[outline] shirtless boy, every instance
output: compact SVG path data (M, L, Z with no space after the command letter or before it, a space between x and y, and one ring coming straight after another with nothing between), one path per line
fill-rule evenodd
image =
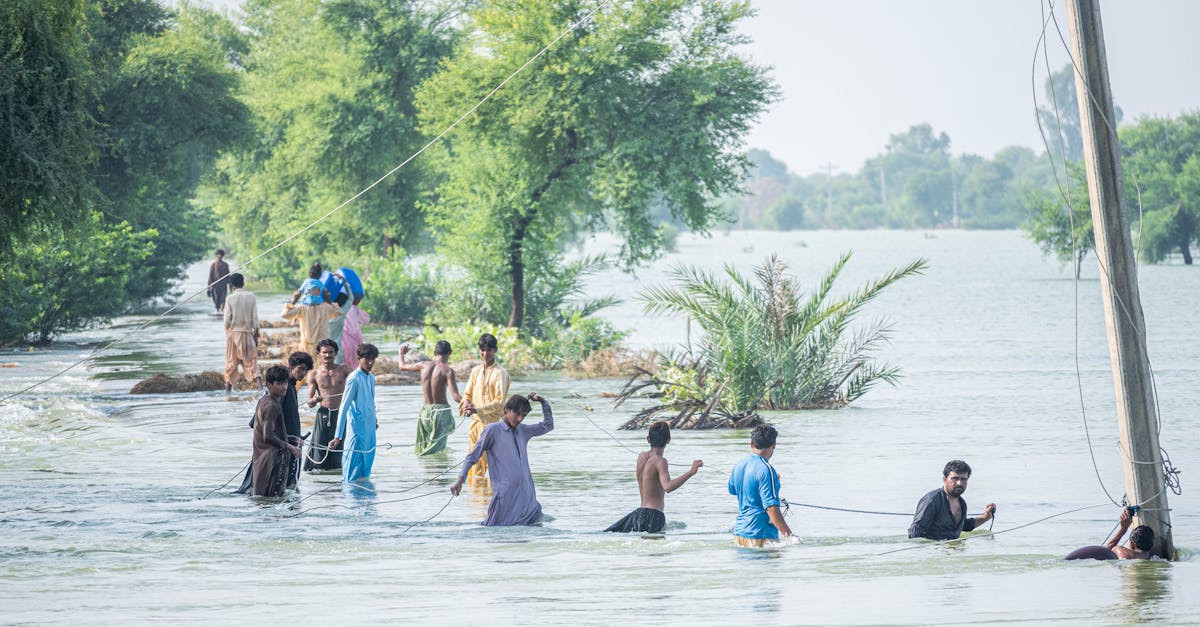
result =
M330 339L323 339L317 345L319 360L318 368L309 373L307 380L309 391L308 406L312 407L320 403L314 423L313 450L310 457L305 459L305 470L336 470L341 468L341 451L327 449L329 442L335 434L338 421L338 415L346 380L353 369L347 365L339 365L335 363L338 352L338 345ZM323 460L317 464L313 458Z
M409 350L409 345L401 344L399 351L400 370L419 371L424 403L420 411L416 439L416 452L419 457L443 451L448 437L455 430L455 424L451 409L447 402L446 391L448 387L456 403L460 403L462 397L458 390L454 371L450 366L448 361L452 351L451 346L446 340L436 342L434 352L435 358L431 361L409 364L405 363L405 357Z
M650 427L647 437L651 449L638 455L636 472L642 506L605 530L611 532L641 532L658 533L665 527L664 505L666 493L676 490L697 473L703 465L702 460L694 460L689 470L673 480L670 475L667 460L663 455L666 444L670 442L670 428L667 422L659 421Z

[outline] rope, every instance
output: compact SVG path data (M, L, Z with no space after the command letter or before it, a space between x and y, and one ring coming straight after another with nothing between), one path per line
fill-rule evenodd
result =
M196 500L205 500L214 493L224 488L237 478L244 475L245 471L253 463L253 459L228 480L219 486L211 490L203 496Z
M871 555L871 557L878 557L894 553L924 548L931 546L946 544L946 543L964 541L979 537L991 537L1025 528L1054 518L1077 512L1095 508L1109 506L1109 503L1101 503L1099 504L1082 507L1058 513L1004 530L991 532L985 536L981 535L968 536L946 540L935 541L931 542L918 544Z
M443 138L477 110L517 76L541 57L561 40L591 19L594 14L608 5L613 0L601 0L598 5L562 31L552 40L505 78L483 97L436 136L398 165L358 192L304 227L237 267L238 272L295 239L323 222L389 178ZM98 354L125 340L166 316L235 273L232 268L229 273L186 297L162 313L103 346L94 350L86 356L54 374L0 399L0 403L6 402L63 375L69 371L93 358Z
M456 495L451 495L450 499L432 516L422 521L416 522L405 528L399 535L403 535L416 526L426 524L441 514L450 504L454 499Z

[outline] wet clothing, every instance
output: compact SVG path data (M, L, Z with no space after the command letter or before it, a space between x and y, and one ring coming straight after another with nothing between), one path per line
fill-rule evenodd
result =
M341 468L342 456L341 451L326 451L329 441L334 437L338 422L338 410L322 407L318 407L314 423L314 427L311 441L313 446L310 450L310 458L306 459L303 470L335 470ZM321 460L319 463L313 460Z
M307 278L299 289L301 293L300 303L309 306L315 306L320 304L325 301L323 294L325 288L319 279Z
M314 357L314 364L320 359L315 345L322 340L329 338L329 321L332 317L341 316L341 310L332 304L323 302L315 306L303 305L286 305L281 315L286 320L298 322L300 334L300 350L307 352Z
M1111 550L1107 546L1092 545L1079 548L1068 554L1064 559L1067 560L1090 559L1099 560L1116 560L1120 558Z
M346 322L343 329L338 358L348 360L352 364L356 364L358 360L356 351L358 346L362 343L363 337L361 331L361 326L369 322L371 316L355 305L351 305L346 314ZM335 363L344 363L339 360Z
M503 421L488 425L483 431L475 447L466 457L459 478L465 480L469 471L482 457L486 451L491 458L488 472L493 493L483 525L488 526L534 525L542 518L542 510L537 499L527 455L528 442L531 438L546 434L554 429L552 412L548 404L543 404L543 421L534 425L522 423L513 428Z
M341 311L341 315L335 317L328 322L329 330L329 336L337 345L339 350L335 356L335 365L344 365L345 353L342 349L345 324L347 320L347 314L352 306L349 300L342 305L333 304ZM357 357L355 356L351 363L357 363Z
M503 416L503 408L507 398L510 381L509 373L498 364L494 363L490 366L481 365L472 369L460 403L460 410L469 400L475 409L469 429L469 447L474 450L486 426L498 422ZM487 455L482 455L468 476L473 479L487 477L488 463Z
M779 507L781 502L779 497L780 481L778 473L765 457L752 453L737 463L731 473L728 485L729 493L737 496L739 511L733 530L734 535L741 538L754 539L778 540L779 532L770 519L766 509L772 506Z
M228 289L230 269L228 264L222 260L220 261L215 261L211 264L207 282L209 286L208 291L211 298L217 311L222 311L225 303Z
M346 380L337 428L336 437L343 441L342 450L343 481L348 483L360 479L369 478L375 456L377 421L375 406L375 376L360 369L354 370Z
M958 498L962 520L956 522L951 511L949 498L943 488L937 488L924 495L918 502L912 523L908 530L909 538L925 538L933 540L949 540L958 538L962 531L971 531L976 527L974 518L969 516L966 502L960 495Z
M283 495L287 483L289 468L288 459L293 457L287 447L286 432L283 415L280 404L268 393L258 403L254 419L253 454L251 466L252 474L251 490L254 496L278 497Z
M420 456L429 455L442 451L450 434L455 430L455 422L449 404L431 404L422 406L418 419L416 441L416 454Z
M297 386L298 382L289 376L287 388L280 404L284 419L285 427L288 436L301 437L301 426L298 405ZM289 471L288 488L295 488L299 479L300 463L299 458L289 455Z
M650 508L638 508L605 530L607 532L638 532L659 533L665 526L665 513L659 510Z
M224 321L227 336L226 349L225 381L229 384L234 383L238 367L242 368L242 377L249 382L255 382L257 375L257 345L255 337L259 324L256 299L254 294L244 289L236 289L225 302Z

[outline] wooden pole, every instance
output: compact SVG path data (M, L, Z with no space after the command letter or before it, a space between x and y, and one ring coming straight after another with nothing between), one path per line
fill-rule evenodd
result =
M1100 275L1120 431L1120 446L1124 452L1126 497L1131 505L1141 505L1136 522L1152 527L1156 536L1154 554L1170 559L1174 554L1156 417L1156 407L1146 346L1144 320L1138 290L1136 260L1127 225L1119 147L1098 0L1071 0L1066 4L1083 140L1083 151Z

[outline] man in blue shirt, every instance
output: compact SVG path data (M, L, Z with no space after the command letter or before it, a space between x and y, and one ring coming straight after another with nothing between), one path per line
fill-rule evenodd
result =
M744 547L760 547L769 542L777 542L784 538L794 537L781 512L779 495L780 481L778 474L769 461L776 449L777 430L769 425L760 425L754 429L751 435L751 454L739 462L732 470L728 486L729 492L738 497L739 513L733 529L735 543Z

